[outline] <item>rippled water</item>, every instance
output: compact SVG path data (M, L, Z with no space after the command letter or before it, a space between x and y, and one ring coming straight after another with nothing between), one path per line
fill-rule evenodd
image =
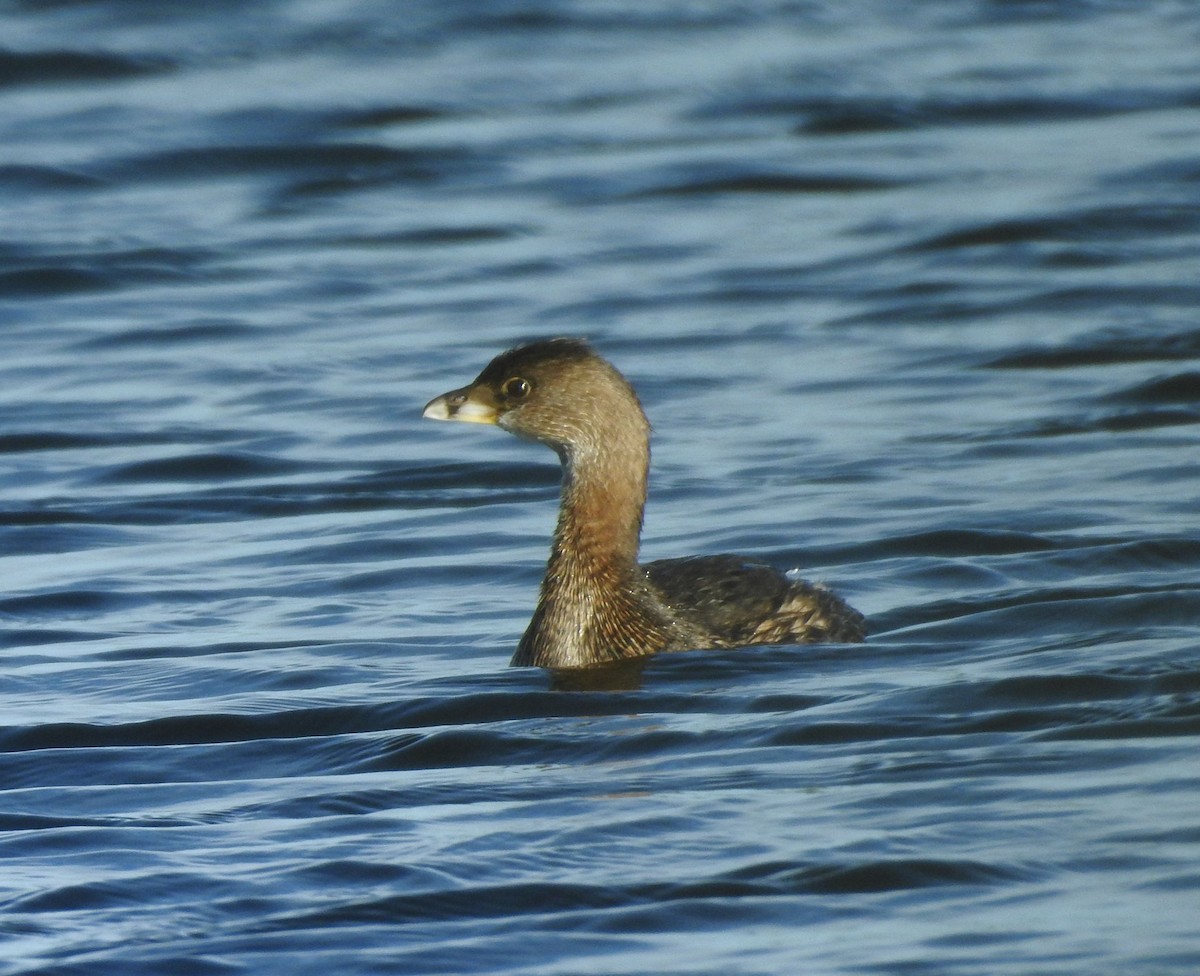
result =
M706 973L1189 974L1200 968L1200 531L1196 520L1200 459L1200 8L1188 2L544 2L159 4L25 1L0 12L0 642L0 974ZM862 647L785 647L663 656L632 691L556 692L543 672L505 667L531 609L556 506L555 457L497 432L422 423L420 407L519 338L586 334L636 382L657 429L645 556L738 550L827 581L870 616L873 637Z

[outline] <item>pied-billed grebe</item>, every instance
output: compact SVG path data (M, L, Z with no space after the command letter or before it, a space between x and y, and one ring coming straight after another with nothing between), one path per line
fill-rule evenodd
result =
M519 346L496 357L470 385L436 397L423 409L426 418L498 425L513 434L549 445L560 455L564 473L560 513L536 611L512 659L512 665L563 669L592 667L666 651L805 642L859 642L865 637L864 617L831 592L805 581L792 581L769 566L729 554L656 561L640 566L637 561L647 483L650 427L633 388L618 371L580 339L550 339Z

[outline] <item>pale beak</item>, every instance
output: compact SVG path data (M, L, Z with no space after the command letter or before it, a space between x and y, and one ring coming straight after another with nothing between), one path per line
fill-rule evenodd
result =
M496 424L498 420L498 413L494 405L472 397L472 388L468 387L449 392L434 398L424 408L423 417L429 419L487 424Z

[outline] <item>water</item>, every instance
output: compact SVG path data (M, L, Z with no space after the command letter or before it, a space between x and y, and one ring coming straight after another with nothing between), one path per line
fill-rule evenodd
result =
M621 973L1190 974L1200 968L1199 635L1200 308L1200 8L1184 2L517 3L29 3L0 12L0 568L0 825L0 974ZM531 609L556 507L554 456L495 432L422 423L420 408L519 338L587 334L637 385L657 430L646 557L735 550L829 582L872 620L864 647L785 647L661 657L631 691L557 692L543 672L505 668Z

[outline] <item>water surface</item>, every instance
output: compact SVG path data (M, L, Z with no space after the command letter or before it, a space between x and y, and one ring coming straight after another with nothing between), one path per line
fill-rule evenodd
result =
M1200 966L1196 743L1200 727L1200 325L1199 11L1187 3L569 3L273 3L161 6L113 3L16 3L0 15L0 569L0 974L715 973L1190 974ZM664 656L629 691L560 692L542 672L505 667L534 601L558 494L554 455L494 431L422 423L420 407L519 338L586 335L635 382L656 428L646 558L737 550L827 582L870 616L873 637L862 647L786 647Z

